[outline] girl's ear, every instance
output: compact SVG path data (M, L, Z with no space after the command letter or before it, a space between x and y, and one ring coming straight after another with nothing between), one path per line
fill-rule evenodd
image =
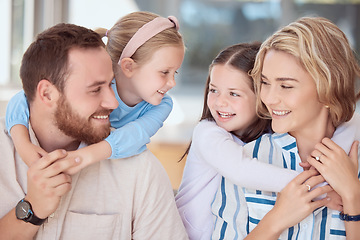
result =
M130 78L133 74L136 67L136 62L131 58L123 58L120 62L120 66L121 70L126 77Z
M37 86L37 94L39 97L40 101L49 106L51 106L57 103L58 97L59 99L60 94L57 88L51 83L48 80L44 79L40 81Z

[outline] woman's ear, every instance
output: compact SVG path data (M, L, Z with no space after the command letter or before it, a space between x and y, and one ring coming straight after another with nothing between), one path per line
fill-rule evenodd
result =
M37 94L39 97L40 101L49 106L51 106L55 103L56 104L60 94L59 93L58 89L51 83L48 80L44 79L40 81L37 86Z
M120 66L121 70L126 77L130 78L133 74L136 67L136 62L131 58L123 58L120 62Z

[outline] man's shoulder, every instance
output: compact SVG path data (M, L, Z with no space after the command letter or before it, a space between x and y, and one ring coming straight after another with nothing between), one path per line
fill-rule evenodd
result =
M154 177L158 179L162 179L166 178L169 180L166 172L164 168L160 162L154 154L150 150L146 149L146 150L139 154L127 158L119 159L108 159L109 163L103 163L105 164L109 164L108 168L109 167L119 169L119 171L126 172L132 172L136 178L144 178L148 176Z
M119 159L115 159L111 162L118 163L120 163L126 165L132 165L137 167L138 168L146 168L150 166L154 167L155 168L161 167L161 163L159 161L156 157L150 150L147 149L141 153L127 158Z

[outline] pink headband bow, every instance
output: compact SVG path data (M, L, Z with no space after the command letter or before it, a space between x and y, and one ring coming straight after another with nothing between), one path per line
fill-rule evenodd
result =
M157 34L165 30L166 29L174 27L175 27L177 31L179 28L178 20L173 16L169 16L168 18L158 17L149 22L145 24L140 28L138 30L132 37L127 44L123 50L118 63L119 64L122 59L127 57L131 57L139 47L143 45L144 43Z

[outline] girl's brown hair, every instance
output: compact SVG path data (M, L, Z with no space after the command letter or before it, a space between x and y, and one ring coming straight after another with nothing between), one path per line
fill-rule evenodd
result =
M208 94L209 93L210 75L212 68L216 65L228 65L235 69L248 73L253 69L256 55L260 47L260 42L255 42L253 43L242 43L233 45L226 48L221 51L214 59L209 67L209 74L205 86L203 109L202 115L199 121L206 119L214 122L214 119L211 113L207 104ZM269 119L265 119L258 117L248 128L244 130L242 136L237 136L244 142L249 142L255 140L263 134L271 131L271 123ZM249 74L249 84L255 93L255 84L252 77ZM181 159L183 159L188 153L190 146L189 147Z

